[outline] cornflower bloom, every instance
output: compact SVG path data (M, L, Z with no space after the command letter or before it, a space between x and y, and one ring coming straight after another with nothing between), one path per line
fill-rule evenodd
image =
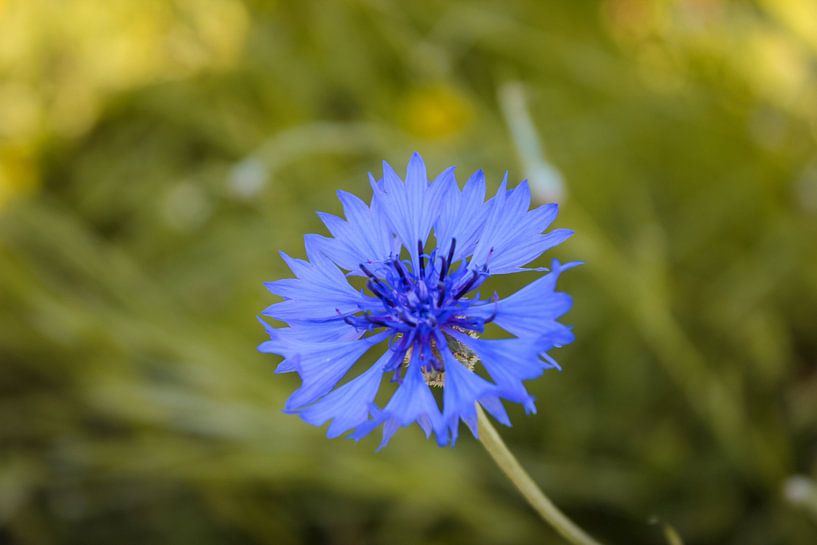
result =
M318 214L332 236L305 235L306 261L281 254L295 277L266 283L268 290L284 299L261 313L287 325L276 329L261 319L270 338L258 350L284 357L275 373L297 372L303 383L286 402L284 412L294 413L310 424L322 425L331 420L327 435L333 438L350 431L356 441L382 425L382 449L398 428L418 423L428 437L433 433L440 446L456 443L460 419L476 434L477 403L504 425L511 425L501 400L522 404L528 413L535 412L534 402L522 383L558 365L546 352L574 340L571 330L556 320L572 306L571 297L554 289L559 274L578 263L562 264L554 260L549 271L508 297L484 296L478 290L488 278L523 271L548 271L523 267L572 235L569 229L557 229L544 233L557 216L557 204L547 204L530 210L530 192L526 181L509 191L506 174L495 196L486 201L485 175L478 170L460 190L451 167L429 184L423 159L416 153L410 158L404 182L385 161L382 180L370 176L373 195L369 205L350 193L338 191L346 219L324 213ZM397 386L382 408L375 400L386 373ZM374 364L338 387L368 351ZM489 323L508 333L501 339L480 339ZM355 276L366 288L354 288ZM442 388L435 397L432 387Z

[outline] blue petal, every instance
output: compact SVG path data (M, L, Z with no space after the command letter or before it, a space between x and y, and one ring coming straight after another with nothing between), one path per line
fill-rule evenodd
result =
M450 334L457 340L473 351L501 391L503 397L511 401L524 404L528 412L534 412L533 399L528 393L522 382L540 376L544 371L552 366L541 361L540 356L547 350L553 348L553 342L549 335L544 335L536 339L510 339L488 340L476 339L453 330Z
M561 243L573 233L569 230L561 229L542 235L558 214L557 204L548 204L529 212L530 192L527 182L523 182L514 190L506 191L504 180L495 197L489 201L491 207L487 215L481 237L475 248L470 264L476 268L486 266L492 274L501 274L521 271L523 266L537 258L546 250Z
M294 322L291 327L279 328L273 328L259 317L259 321L263 324L271 339L262 343L257 347L260 352L276 354L288 358L298 353L306 343L321 343L352 340L361 337L361 332L342 321L314 322Z
M383 437L378 450L383 448L388 442L397 429L408 426L415 422L422 428L428 438L433 431L436 435L438 444L443 447L447 442L447 435L437 403L421 372L421 366L416 355L420 350L413 350L412 358L402 382L384 409L373 419L361 425L350 437L356 440L360 439L382 424L383 428Z
M454 444L458 435L459 420L462 419L469 427L474 435L477 436L477 420L475 404L483 398L492 399L497 397L497 387L469 370L451 354L450 350L444 347L440 351L443 357L445 373L443 392L443 418L451 436L451 443ZM493 409L491 402L489 405Z
M285 298L283 302L275 303L261 313L279 320L286 321L310 319L314 321L332 319L338 319L339 314L351 312L377 305L374 300L363 295L349 284L348 280L341 270L319 250L315 236L305 236L305 243L309 261L291 258L281 251L282 257L297 277L265 283L266 287L273 293Z
M449 190L442 202L440 215L435 226L435 235L437 239L439 250L444 256L450 247L452 240L456 240L455 249L453 260L455 262L471 254L475 247L480 236L491 205L484 202L485 194L485 178L481 170L473 174L466 183L462 191L457 188L455 183Z
M536 259L546 251L560 244L573 235L573 231L568 229L557 229L545 234L527 233L514 237L512 243L506 244L502 250L498 250L495 257L488 265L492 274L501 274L517 272L524 270L522 266Z
M338 265L347 270L357 270L359 264L385 260L389 258L393 251L393 238L385 217L376 206L369 207L357 197L344 191L338 191L337 195L343 206L346 221L334 215L320 212L318 214L334 238L320 237L317 244L322 252Z
M321 426L328 420L333 419L327 432L327 437L334 438L363 423L368 419L370 406L373 403L382 379L384 366L389 362L392 356L392 351L386 351L369 370L354 379L331 392L315 403L299 411L301 418L311 424Z
M388 163L383 162L383 184L377 183L371 184L374 192L373 202L379 206L402 243L409 253L416 271L419 263L418 242L424 246L435 222L439 216L443 199L455 183L451 167L438 176L434 183L429 184L424 163L419 154L414 153L408 164L405 185Z
M510 427L511 423L507 413L504 408L502 401L499 396L484 396L480 398L479 403L486 411L497 419L501 423L506 426Z
M554 321L568 311L572 305L572 299L567 294L554 291L556 282L561 272L575 266L580 263L570 263L562 265L554 259L551 272L538 279L510 296L497 302L468 308L463 314L468 317L486 319L493 314L495 323L507 331L517 336L538 337L547 332L562 340L560 344L567 344L572 338L569 329Z
M351 368L366 351L386 338L390 333L385 332L368 338L350 341L339 342L319 343L304 346L303 350L290 357L291 364L302 380L302 386L295 391L285 403L285 412L293 412L297 409L315 401L329 392Z

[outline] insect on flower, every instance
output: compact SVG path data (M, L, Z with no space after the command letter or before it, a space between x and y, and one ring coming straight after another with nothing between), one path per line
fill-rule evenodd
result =
M416 152L410 159L404 181L384 162L382 179L370 178L373 194L370 205L349 193L338 191L346 219L319 212L331 236L305 235L306 261L281 254L296 277L266 283L268 290L284 299L262 313L287 325L278 329L261 320L270 338L258 350L283 356L276 373L297 372L303 383L286 402L284 411L297 414L306 422L319 426L331 420L327 435L332 438L352 430L350 437L358 440L383 425L382 449L398 428L417 422L429 437L433 432L440 446L456 442L460 419L476 434L476 402L504 425L511 425L501 400L523 404L527 413L535 412L534 402L522 382L540 376L545 369L559 367L546 351L573 341L571 330L557 321L572 305L569 295L554 291L559 274L578 263L562 264L554 260L549 271L507 298L481 295L479 288L489 277L530 270L523 267L573 234L569 229L557 229L544 233L557 216L557 204L546 204L530 211L530 192L526 181L509 191L505 177L495 196L485 201L485 176L478 170L460 190L451 167L429 184L423 159ZM374 402L386 373L398 386L382 408ZM376 360L368 369L337 388L359 360L371 350ZM480 339L490 322L510 334L508 339ZM365 282L365 289L356 289L349 280L356 276ZM442 408L431 389L441 387ZM432 231L436 249L429 243Z

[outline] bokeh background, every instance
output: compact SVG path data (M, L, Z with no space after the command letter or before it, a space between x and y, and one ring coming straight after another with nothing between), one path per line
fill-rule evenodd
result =
M525 505L470 436L452 449L439 449L416 429L404 430L379 454L375 437L359 443L324 439L323 432L279 411L298 378L273 375L273 360L254 351L264 335L254 316L274 300L261 283L288 274L276 251L302 256L301 234L324 231L313 211L339 212L335 189L368 195L366 174L385 158L401 170L413 150L421 151L433 173L455 163L461 178L483 167L494 187L507 168L513 181L529 176L540 199L558 197L564 202L558 224L578 233L552 256L586 261L560 283L576 300L569 316L579 340L556 354L565 369L532 383L541 414L531 418L511 407L514 428L500 430L530 472L572 517L608 544L667 544L661 525L670 523L688 545L817 544L817 269L817 4L811 0L430 1L330 0L318 2L230 0L0 0L0 544L498 544L561 543Z

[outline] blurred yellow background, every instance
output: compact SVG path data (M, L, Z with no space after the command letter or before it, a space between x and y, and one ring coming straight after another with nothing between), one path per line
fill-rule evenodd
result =
M254 351L264 335L254 316L273 301L261 284L288 274L276 251L302 256L302 234L324 231L313 211L339 212L336 188L368 196L366 173L385 159L400 170L416 149L434 173L454 164L461 179L482 167L495 188L506 169L513 181L528 177L539 197L564 200L558 224L578 233L552 255L587 262L563 279L576 304L568 317L579 340L557 354L565 370L531 384L541 414L531 418L510 407L514 427L500 431L533 475L569 514L605 542L632 545L666 543L660 524L672 524L688 545L817 544L817 30L817 4L811 0L605 0L594 2L512 0L508 2L344 0L313 2L242 0L0 0L0 543L337 544L503 544L560 543L515 494L470 436L451 449L439 449L416 429L402 432L379 454L376 437L359 443L323 438L323 432L279 411L298 379L272 375L272 360Z

